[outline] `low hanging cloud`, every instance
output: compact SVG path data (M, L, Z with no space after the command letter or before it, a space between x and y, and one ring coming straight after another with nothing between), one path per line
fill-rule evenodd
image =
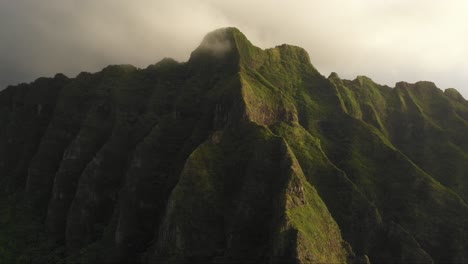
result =
M172 57L180 61L186 61L192 52L200 43L205 34L219 27L236 26L256 45L266 48L284 43L294 44L305 48L309 53L313 64L324 76L335 70L343 78L353 78L357 75L367 75L377 82L393 86L395 82L402 80L410 82L421 80L434 81L440 88L455 87L468 98L468 4L466 0L405 0L329 0L325 1L303 0L288 1L268 0L247 1L199 0L99 0L43 0L39 1L23 0L0 0L0 89L8 84L31 81L40 76L51 76L60 71L72 77L81 71L97 71L109 64L129 63L143 68L165 57Z
M204 39L200 45L197 49L199 49L207 51L211 54L217 57L221 58L225 56L228 52L232 50L232 48L231 41L227 38L225 34L227 33L226 31L222 31L224 34L222 38L212 36L212 34L210 38L206 37Z

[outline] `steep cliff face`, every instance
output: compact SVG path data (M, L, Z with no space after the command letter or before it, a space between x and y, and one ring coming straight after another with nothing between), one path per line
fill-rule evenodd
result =
M401 151L426 172L444 185L449 187L466 201L468 184L467 178L468 162L466 151L468 144L466 136L468 132L468 111L466 107L467 103L455 89L448 89L444 92L430 82L421 82L410 84L402 82L398 83L394 89L376 84L370 78L360 77L353 81L341 80L336 74L329 77L339 95L345 111L352 116L364 121L378 129L380 133L386 137Z
M283 45L265 51L253 46L239 30L227 27L208 34L186 64L166 59L143 70L128 65L110 66L97 73L83 73L72 79L61 75L6 89L0 93L0 166L1 197L0 260L14 262L127 263L231 263L246 262L259 263L460 262L468 261L468 192L468 102L454 89L440 90L428 81L414 84L399 83L396 88L382 87L364 76L352 81L342 80L335 74L325 79L311 64L307 53L299 47Z

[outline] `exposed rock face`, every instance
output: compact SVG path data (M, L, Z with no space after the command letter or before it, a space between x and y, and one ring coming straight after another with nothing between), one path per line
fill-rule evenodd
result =
M340 79L336 73L325 78L312 66L307 53L299 47L283 45L265 51L253 46L239 30L227 27L208 34L186 64L167 59L141 70L129 65L110 66L95 74L83 73L72 79L61 75L9 88L0 93L0 172L1 194L0 261L95 263L240 263L281 263L464 262L468 261L468 114L468 102L454 89L442 91L430 82L400 83L394 88L379 85L364 76L352 81Z

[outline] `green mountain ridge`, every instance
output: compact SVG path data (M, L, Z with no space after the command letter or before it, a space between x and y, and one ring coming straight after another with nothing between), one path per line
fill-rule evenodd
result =
M186 63L165 59L142 70L128 65L109 66L97 73L82 73L72 79L60 74L52 78L41 78L32 83L9 87L0 93L0 262L27 263L370 263L463 263L468 261L468 103L455 89L440 90L431 82L397 83L395 88L379 85L363 75L351 80L343 80L334 72L327 79L313 67L306 51L300 47L284 45L264 50L254 46L237 28L223 28L208 34Z

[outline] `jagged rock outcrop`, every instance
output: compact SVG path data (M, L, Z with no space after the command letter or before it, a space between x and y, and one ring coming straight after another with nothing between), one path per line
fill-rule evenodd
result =
M14 262L54 263L58 262L81 263L340 263L398 262L427 263L467 262L468 258L468 140L468 102L454 89L441 90L429 82L399 83L393 88L379 85L362 76L352 81L342 80L335 72L325 79L312 65L306 50L285 44L265 51L256 47L236 28L225 28L208 34L186 64L166 59L143 70L129 65L110 66L97 73L83 73L72 79L61 75L9 88L0 93L0 172L1 194L0 260Z

